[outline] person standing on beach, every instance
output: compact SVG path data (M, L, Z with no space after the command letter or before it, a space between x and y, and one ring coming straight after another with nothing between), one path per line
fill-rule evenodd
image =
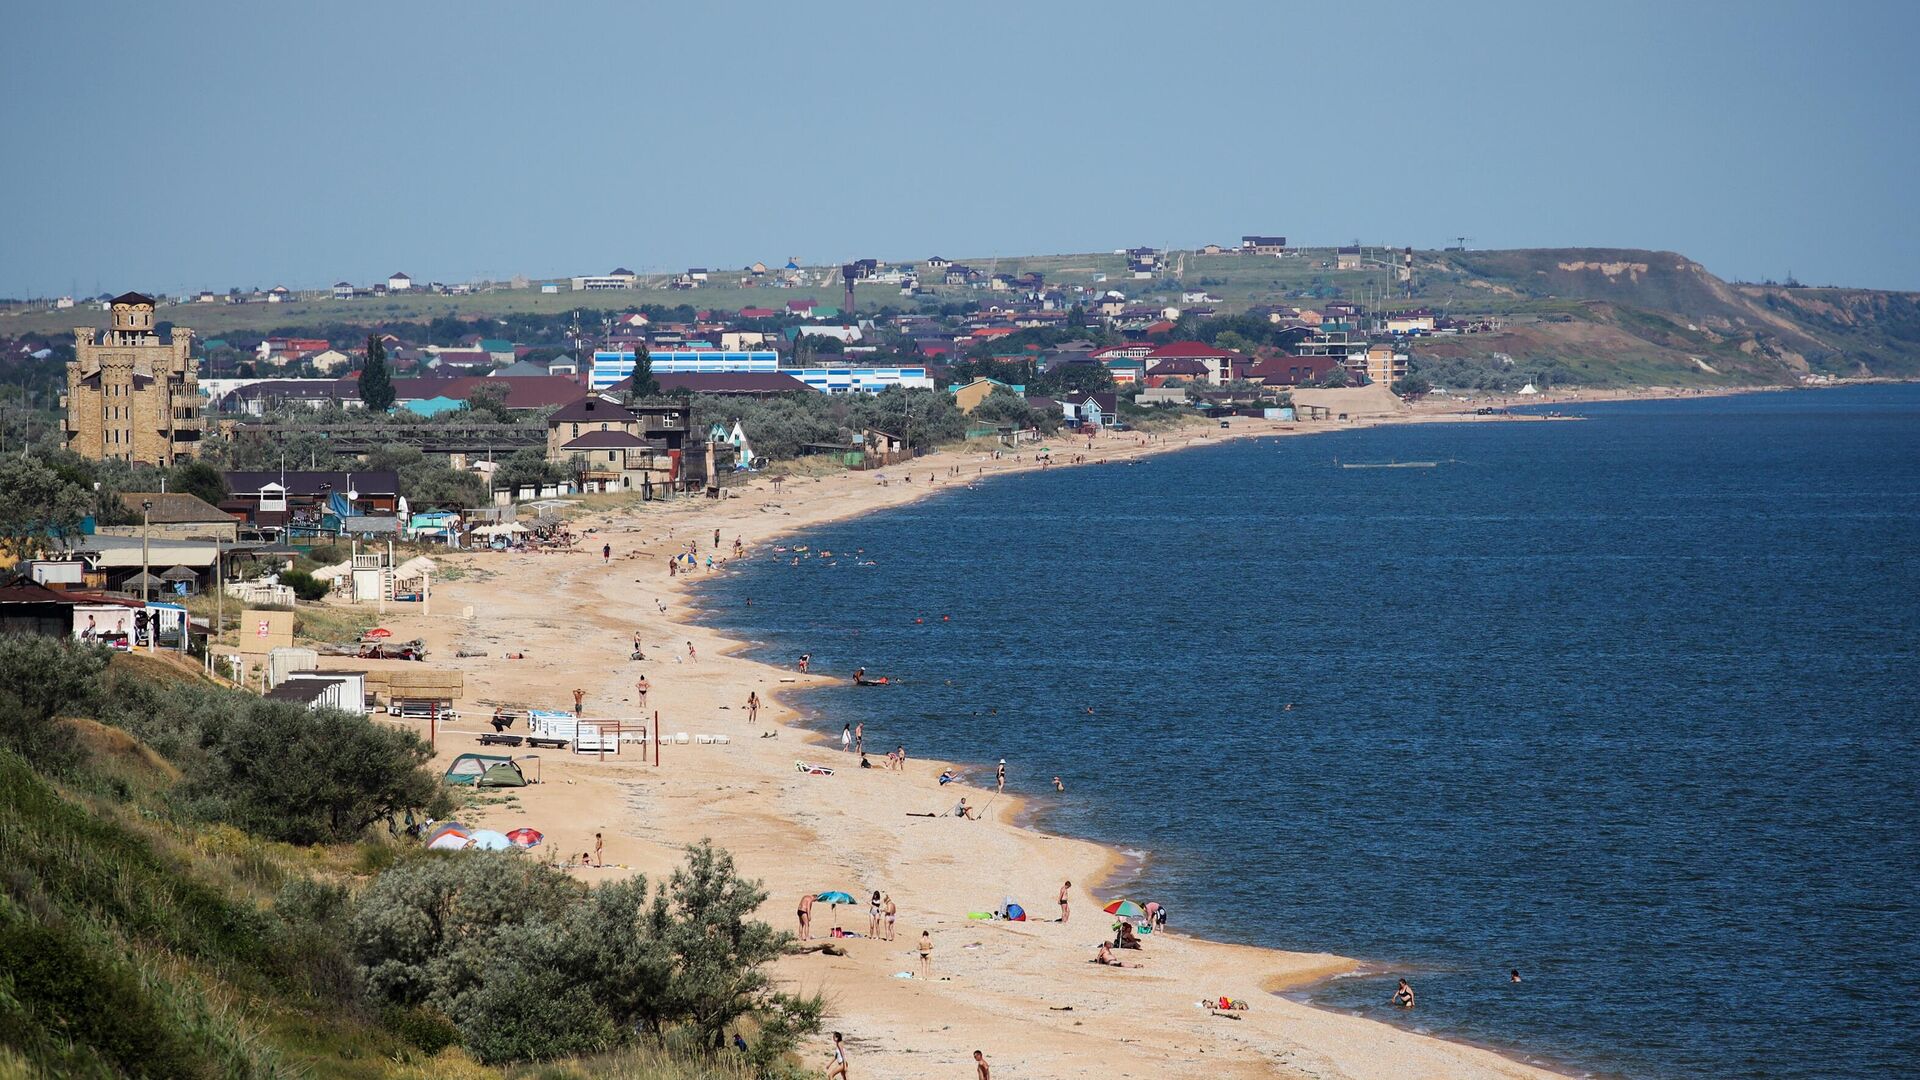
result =
M889 893L883 896L882 912L883 916L883 934L884 940L890 941L894 940L897 915L897 908Z
M583 710L584 690L579 688L573 689L574 707L574 713L576 717L581 717Z
M923 930L918 946L918 951L921 975L926 978L931 978L933 973L932 962L933 944L928 931Z
M816 899L813 893L803 893L800 897L797 904L797 913L799 931L798 939L804 941L810 939L810 918L811 908Z
M611 551L610 544L603 544L602 554L603 556L603 565L610 565Z
M721 533L720 529L716 528L713 535L713 546L716 550L719 548L721 540Z
M868 936L874 939L879 939L881 935L882 906L881 893L877 890L872 892L869 907L869 914L870 918Z
M604 848L604 841L602 833L596 831L593 855L593 862L596 867L605 867L603 854Z
M807 673L810 663L810 653L802 653L798 661L798 670L802 673Z
M1006 780L1006 760L1003 758L999 760L996 770L997 782L996 792L1003 792Z
M1064 923L1069 922L1070 912L1070 895L1071 883L1070 880L1063 882L1058 894L1059 922Z
M852 729L850 723L843 725L843 732L841 740L843 752L851 752L853 740Z
M864 722L856 724L854 731L854 753L863 755Z
M828 1080L848 1080L848 1064L841 1033L836 1031L833 1035L833 1043L832 1060L825 1074Z
M990 1067L981 1050L976 1049L973 1053L973 1059L976 1065L976 1080L990 1080Z
M746 703L746 707L750 724L757 722L757 716L760 704L756 691L751 691Z
M635 687L638 697L638 703L641 708L645 709L647 696L650 689L650 682L643 677L635 683Z
M687 642L688 657L690 662L697 661L697 654L693 643L690 641Z

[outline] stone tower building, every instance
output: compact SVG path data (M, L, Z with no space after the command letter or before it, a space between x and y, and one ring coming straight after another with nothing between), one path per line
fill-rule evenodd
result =
M111 300L111 324L103 336L94 328L76 328L76 357L67 368L66 437L68 448L88 458L145 462L165 467L196 455L202 433L202 409L205 403L197 384L197 361L189 356L192 331L176 326L166 341L156 332L154 300L131 291Z

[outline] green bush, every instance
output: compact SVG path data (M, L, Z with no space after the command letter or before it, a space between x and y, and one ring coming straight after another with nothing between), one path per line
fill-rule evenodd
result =
M73 762L74 744L72 731L54 720L90 707L110 654L103 646L81 644L67 639L28 635L0 635L0 745L13 749L43 768L61 769Z
M323 581L304 571L296 570L285 570L279 574L280 583L292 589L297 599L309 602L317 601L327 595L331 588L331 581Z
M685 1034L704 1050L723 1050L727 1033L748 1019L759 1025L751 1062L764 1074L821 1021L821 1001L774 992L766 966L782 952L789 937L750 917L766 896L756 883L738 878L729 855L703 843L689 850L687 863L653 894L639 877L589 888L552 867L507 852L417 856L382 874L359 898L345 936L372 1000L388 1008L429 1008L451 1019L468 1051L485 1063L543 1060L610 1050L641 1032Z
M381 1025L426 1055L434 1055L460 1041L460 1032L450 1019L436 1010L423 1006L410 1007L390 1006L381 1012Z
M177 805L195 818L232 824L270 839L301 844L356 841L375 823L415 810L444 810L447 796L435 777L421 767L431 758L431 749L409 732L379 724L360 714L311 709L207 685L160 686L146 681L112 678L98 718L126 729L182 769L186 780L173 795Z

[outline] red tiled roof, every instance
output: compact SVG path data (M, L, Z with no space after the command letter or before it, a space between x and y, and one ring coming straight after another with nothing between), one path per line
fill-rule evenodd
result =
M733 395L770 395L811 390L806 384L790 375L775 373L686 373L682 374L664 374L656 377L663 391L670 393L681 391L700 394Z
M1241 354L1207 345L1197 341L1175 341L1158 347L1148 354L1148 358L1156 360L1200 358L1241 358Z

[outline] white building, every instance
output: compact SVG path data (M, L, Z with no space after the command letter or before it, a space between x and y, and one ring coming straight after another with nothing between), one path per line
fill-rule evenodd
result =
M412 279L404 273L397 273L387 278L387 288L389 292L408 291L412 286Z
M596 291L632 289L636 287L637 274L621 266L604 275L584 275L571 278L571 286L574 291Z

